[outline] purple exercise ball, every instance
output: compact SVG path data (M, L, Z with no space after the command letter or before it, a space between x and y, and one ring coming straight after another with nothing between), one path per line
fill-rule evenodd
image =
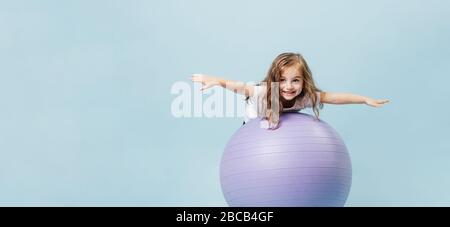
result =
M270 130L260 127L260 119L253 119L238 129L227 144L220 164L220 177L223 194L229 206L236 207L298 207L303 206L310 207L315 206L326 207L331 206L335 207L344 206L350 190L352 177L352 172L350 156L343 141L335 130L325 122L307 114L299 113L283 113L280 117L280 127L275 130Z

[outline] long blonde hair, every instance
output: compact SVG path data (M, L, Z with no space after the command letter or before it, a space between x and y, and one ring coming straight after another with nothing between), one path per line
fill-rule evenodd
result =
M273 106L272 99L273 99L272 94L273 89L275 88L275 92L278 92L278 98L280 96L278 87L282 73L288 67L297 66L303 80L303 88L300 94L295 99L300 99L301 100L305 98L310 99L314 113L317 119L319 118L319 108L321 109L323 105L318 99L316 93L322 91L315 85L311 71L307 63L301 54L295 53L282 53L275 58L266 76L262 82L265 83L267 90L264 97L262 109L264 119L266 119L275 127L279 125L279 117L283 111L283 105L280 99L278 102L279 106Z

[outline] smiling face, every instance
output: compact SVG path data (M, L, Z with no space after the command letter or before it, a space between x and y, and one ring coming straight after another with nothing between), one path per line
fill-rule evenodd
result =
M265 108L262 108L264 118L268 120L273 125L277 126L280 120L279 116L284 110L284 108L288 108L295 107L296 102L304 98L311 102L313 111L317 119L319 115L319 109L324 105L318 101L317 93L322 91L315 85L311 71L306 61L301 54L295 53L281 53L273 61L268 71L266 76L262 82L266 85L266 94L264 100L264 104ZM279 93L278 99L273 95L273 91Z
M280 94L282 98L288 101L292 100L298 96L302 91L303 87L303 79L300 72L298 64L293 64L295 65L285 67L282 71L282 73L280 77Z

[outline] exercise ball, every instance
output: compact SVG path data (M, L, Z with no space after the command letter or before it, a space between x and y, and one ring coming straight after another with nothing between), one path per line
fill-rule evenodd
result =
M226 145L220 164L220 179L223 194L229 206L236 207L315 207L344 206L350 190L352 175L351 161L346 147L343 141L335 130L325 122L307 114L299 113L283 113L280 117L280 126L274 130L262 128L260 119L253 119L238 129Z

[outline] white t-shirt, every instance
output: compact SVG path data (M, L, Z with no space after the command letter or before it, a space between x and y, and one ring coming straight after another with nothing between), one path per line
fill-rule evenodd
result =
M257 85L258 86L254 86L254 90L253 95L249 97L246 101L245 110L245 117L244 121L245 123L252 119L259 117L263 117L262 114L263 114L261 110L258 111L258 100L259 100L265 96L266 90L267 90L265 86L261 86ZM311 108L312 104L311 99L307 98L300 99L302 100L297 99L295 103L292 107L287 108L283 108L283 112L297 112L305 108ZM316 92L318 103L320 103L320 92Z

